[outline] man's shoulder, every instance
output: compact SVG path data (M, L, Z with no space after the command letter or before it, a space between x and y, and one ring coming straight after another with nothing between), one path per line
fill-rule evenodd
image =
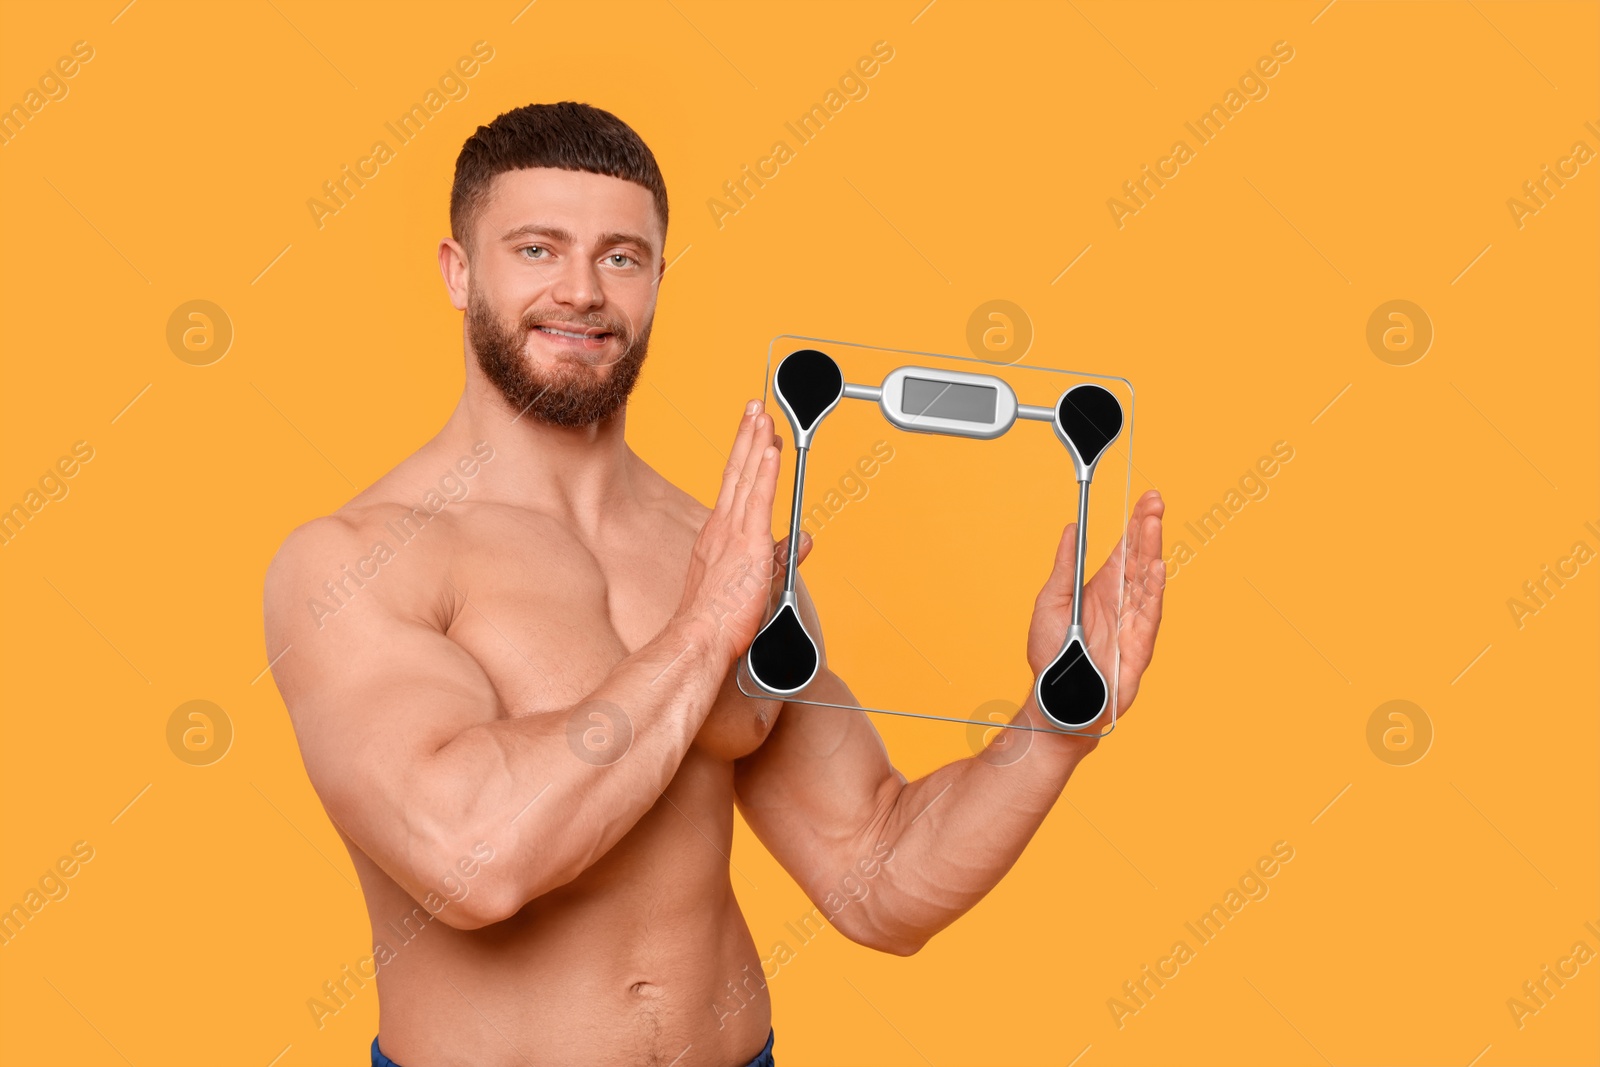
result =
M458 511L467 497L465 481L460 476L425 479L413 455L331 513L312 518L289 530L266 568L263 597L269 630L305 613L306 603L314 609L324 601L332 612L358 599L386 613L410 614L428 600L429 576L438 572L438 561L448 558L458 530ZM379 582L371 581L381 573L392 575ZM396 567L393 562L403 556L407 562Z
M349 504L330 514L316 517L300 524L289 532L279 546L268 566L266 584L269 598L275 588L310 569L317 569L334 560L344 558L367 543L375 517L368 508L352 509Z
M314 605L325 602L341 605L360 585L363 560L370 559L376 536L377 515L369 508L354 509L347 506L331 514L312 518L289 531L266 568L263 589L265 615L269 634L296 630L307 605L313 606L312 616L320 631L322 619L315 614ZM341 586L347 591L341 598L338 591Z
M292 529L281 544L269 568L269 575L304 564L321 564L345 558L353 549L365 552L384 541L407 540L423 525L435 525L441 518L448 527L460 505L469 498L472 477L485 460L481 445L475 452L447 462L439 457L439 449L430 444L410 455L328 515L317 516Z

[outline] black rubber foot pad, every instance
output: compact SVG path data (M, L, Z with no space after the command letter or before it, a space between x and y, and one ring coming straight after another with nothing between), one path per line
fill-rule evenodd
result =
M807 431L843 394L844 378L836 362L822 351L803 349L792 353L782 361L776 373L776 386L798 421L798 430Z
M818 652L791 605L785 604L753 640L748 653L748 665L752 676L759 685L771 691L786 693L796 691L809 682L818 667Z
M1082 642L1074 638L1052 664L1046 668L1041 677L1038 694L1041 711L1055 724L1072 728L1081 728L1093 722L1104 709L1108 694L1106 684L1090 660Z
M1085 464L1092 465L1119 434L1123 424L1123 413L1117 398L1108 390L1092 383L1074 387L1063 394L1058 404L1057 417L1063 431L1076 449Z

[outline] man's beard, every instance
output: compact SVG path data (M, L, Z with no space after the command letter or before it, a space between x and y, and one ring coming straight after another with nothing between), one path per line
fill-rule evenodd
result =
M509 328L472 289L466 319L469 342L486 377L498 388L514 413L531 415L546 423L567 427L579 427L593 424L614 414L624 403L637 382L647 351L653 321L647 321L636 338L627 325L596 313L584 317L586 321L576 324L554 309L535 309L522 317L520 328ZM621 355L610 364L573 366L560 359L544 370L534 366L526 352L533 322L547 321L579 333L584 327L598 327L614 335L610 343L621 347ZM601 378L594 373L598 366L609 366L609 373Z

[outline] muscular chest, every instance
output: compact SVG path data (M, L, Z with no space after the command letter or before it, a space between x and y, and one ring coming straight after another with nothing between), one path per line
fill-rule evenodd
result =
M652 525L650 537L620 537L605 545L587 546L546 521L497 519L489 536L473 536L450 563L456 614L447 634L477 660L494 684L506 716L547 714L569 708L593 691L623 659L642 648L666 625L681 600L695 531ZM753 752L770 731L782 702L753 700L741 692L729 672L693 745L699 750L727 761Z

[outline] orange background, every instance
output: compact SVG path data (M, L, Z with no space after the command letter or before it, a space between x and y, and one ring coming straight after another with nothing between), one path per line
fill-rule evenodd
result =
M1125 375L1139 390L1133 493L1155 484L1168 500L1168 548L1281 440L1295 455L1172 579L1159 653L1132 714L1080 771L1016 868L982 904L909 960L874 954L827 930L772 979L778 1056L787 1064L1595 1063L1600 1053L1600 963L1591 961L1520 1028L1506 1003L1583 941L1598 952L1596 657L1600 564L1589 562L1519 625L1507 603L1581 542L1600 552L1596 417L1597 166L1592 160L1520 225L1506 203L1582 142L1600 151L1595 3L875 3L746 7L703 2L363 5L113 1L4 6L0 106L20 101L78 40L94 53L0 150L7 369L0 507L19 502L78 440L94 455L0 552L7 666L0 908L21 900L81 840L94 855L0 952L0 1061L10 1064L362 1063L377 1020L371 987L318 1031L304 1002L370 946L352 868L306 779L262 646L263 568L289 528L335 508L434 433L461 389L460 329L434 265L456 151L476 125L525 102L583 99L633 124L661 160L674 206L653 353L631 407L629 440L671 480L710 500L737 404L758 389L769 340L783 332L966 355L969 317L995 298L1023 308L1035 334L1029 360ZM316 225L305 204L481 39L495 56L338 214ZM1120 1028L1107 1005L1280 840L1295 850L1268 887ZM880 40L895 54L757 196L719 225L707 205ZM734 882L762 953L811 905L741 825ZM166 337L173 310L198 298L221 307L235 334L223 358L202 367L179 359ZM963 727L880 720L897 766L912 777L969 751ZM167 743L173 709L198 698L224 709L232 746L210 766L185 764ZM1185 131L1281 40L1294 52L1209 145ZM1373 311L1397 298L1419 306L1435 332L1423 358L1368 346ZM1106 203L1182 137L1196 154L1120 228ZM1390 700L1410 701L1432 730L1424 755L1369 740L1369 719ZM906 566L937 564L940 544L904 529Z

